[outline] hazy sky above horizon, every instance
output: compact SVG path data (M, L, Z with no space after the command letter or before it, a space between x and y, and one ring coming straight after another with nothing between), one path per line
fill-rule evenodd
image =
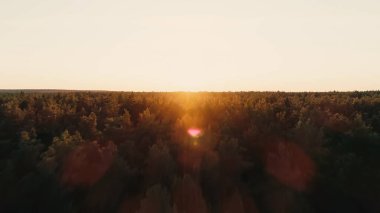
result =
M0 89L29 89L88 89L154 91L193 90L225 91L248 90L316 91L341 90L380 90L380 0L374 0L228 0L106 0L1 0L0 5Z

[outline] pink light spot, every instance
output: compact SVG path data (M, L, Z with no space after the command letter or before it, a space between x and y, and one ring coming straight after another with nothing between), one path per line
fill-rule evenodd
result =
M200 129L196 128L189 128L191 129L187 129L189 130L187 131L189 135L196 138L197 137L199 137L202 132Z

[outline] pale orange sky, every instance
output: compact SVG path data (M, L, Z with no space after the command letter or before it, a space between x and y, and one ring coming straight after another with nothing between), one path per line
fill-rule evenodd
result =
M380 0L268 0L264 1L246 0L194 0L190 1L178 0L106 0L2 0L0 4L0 89L83 89L153 91L200 91L278 90L287 91L371 90L380 90Z

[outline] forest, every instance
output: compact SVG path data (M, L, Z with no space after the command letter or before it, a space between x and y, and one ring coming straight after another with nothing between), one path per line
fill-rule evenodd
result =
M195 93L171 92L35 91L3 91L0 95L0 213L37 212L71 212L164 213L279 213L380 212L380 91L352 92L327 92L323 93L307 92L292 93L280 92L201 92Z

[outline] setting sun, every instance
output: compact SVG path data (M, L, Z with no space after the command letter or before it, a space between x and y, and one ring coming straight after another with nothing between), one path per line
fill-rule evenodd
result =
M13 89L64 89L129 91L302 91L351 90L371 90L378 89L380 74L378 70L380 63L378 59L380 41L379 13L380 5L379 1L370 0L356 1L304 1L290 0L248 1L244 0L230 1L203 0L185 1L151 1L143 0L137 1L61 0L49 1L37 0L33 1L0 1L0 84L2 88Z
M380 212L380 0L154 0L0 0L0 212L31 212L162 213L261 213Z

